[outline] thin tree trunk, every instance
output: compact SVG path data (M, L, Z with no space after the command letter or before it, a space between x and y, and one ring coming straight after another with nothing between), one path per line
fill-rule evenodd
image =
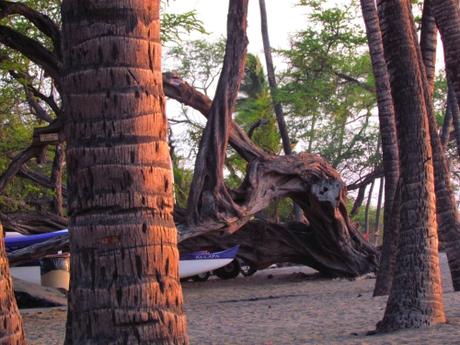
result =
M271 95L273 105L280 134L282 141L284 151L286 155L292 154L291 144L284 116L284 112L281 103L278 101L277 96L278 91L274 68L268 30L268 21L265 0L259 0L261 19L261 28L265 59L266 60L267 72ZM294 204L295 219L298 221L303 221L303 213L300 207L296 204Z
M232 117L238 92L243 74L247 45L248 41L246 36L247 18L247 0L230 0L227 28L227 44L223 67L218 83L215 97L210 110L208 120L200 144L200 149L196 159L194 173L189 195L187 207L188 216L187 221L188 227L194 231L196 226L203 218L212 217L218 221L224 212L232 213L235 218L241 218L239 206L234 202L224 183L223 173L227 148L232 122Z
M369 190L366 206L365 211L365 229L366 239L368 242L372 242L370 240L370 233L369 218L369 214L371 203L373 191L375 183L375 179L371 184Z
M64 75L62 82L64 89L63 100L68 120L66 124L70 228L71 276L67 344L187 344L186 323L178 271L177 233L173 219L173 187L167 136L167 125L162 84L159 1L128 1L64 0L62 4Z
M4 244L4 232L0 222L0 344L7 345L26 345L22 319L19 312L13 290L9 267Z
M431 0L433 14L443 42L446 69L447 73L447 78L450 82L455 92L457 102L460 107L460 68L458 68L460 59L460 13L458 1L454 0Z
M65 154L63 148L63 144L57 144L55 150L55 157L53 163L51 179L54 185L54 211L60 216L64 216L64 208L63 185L63 172L65 161Z
M428 83L428 88L432 97L434 91L435 73L436 60L437 38L437 34L436 23L432 13L431 0L425 0L423 6L421 29L420 42L420 46L427 79Z
M451 128L453 121L452 115L452 111L451 102L452 104L451 96L454 92L449 89L448 90L448 94L444 119L440 134L440 139L444 152L446 151L449 143L450 137ZM456 101L454 101L455 106L458 108Z
M432 14L429 0L425 5L423 14L427 17L423 22L428 23L425 27L431 27L423 37L425 42L418 51L420 70L425 71L422 75L423 84L426 85L425 96L425 103L427 112L432 150L435 182L436 206L436 213L439 235L440 240L445 243L446 251L454 289L456 291L460 291L460 220L450 179L450 173L446 156L438 134L438 130L432 103L432 99L434 84L434 70L436 55L435 53L436 49L437 32ZM417 39L414 28L413 33L415 43Z
M380 178L380 183L378 197L378 201L377 205L375 221L374 230L374 237L372 243L376 246L378 246L380 230L379 231L380 226L380 222L381 208L383 199L384 183L384 178Z
M264 50L267 68L268 79L277 121L282 141L283 147L285 154L291 154L292 152L290 141L284 117L284 114L281 103L277 99L277 92L278 92L276 79L275 77L274 68L270 43L269 39L266 7L265 0L259 0L260 11L261 17L261 27Z
M398 237L398 228L395 224L396 218L392 212L394 205L394 199L399 177L399 161L398 144L395 114L391 93L390 82L384 55L381 31L374 0L361 0L361 5L364 18L372 63L376 83L379 114L380 133L382 142L383 163L385 176L384 226L383 243L380 266L377 276L374 292L374 296L378 296L388 294L390 289L393 275L393 268L391 265L396 254L396 248L394 239Z
M460 158L460 113L458 104L456 98L455 93L452 86L449 83L448 94L448 107L450 111L452 118L452 122L454 126L454 132L457 150L458 157Z
M361 207L364 200L365 194L365 192L367 185L364 185L359 188L357 196L354 203L351 212L350 210L350 215L353 216L357 215L360 207Z
M383 320L377 324L377 331L386 332L400 329L426 326L446 321L442 299L442 290L440 276L434 193L434 180L429 133L429 127L424 85L421 57L416 50L420 48L414 38L414 25L409 1L387 0L378 3L386 61L390 77L392 93L397 118L401 163L401 186L400 231L396 264L393 281Z

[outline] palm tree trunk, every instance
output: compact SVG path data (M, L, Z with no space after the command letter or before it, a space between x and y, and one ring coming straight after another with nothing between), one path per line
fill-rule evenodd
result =
M12 283L10 276L8 261L6 254L4 242L4 230L0 222L0 344L9 345L26 345L24 333L22 319L17 306L13 290Z
M456 95L457 102L460 106L460 68L458 68L458 63L460 60L460 13L458 1L454 0L431 0L432 4L432 11L436 21L443 43L446 69L447 73L447 78L451 83Z
M173 203L173 187L168 144L164 94L162 86L160 28L159 13L160 1L128 1L63 0L62 8L64 69L64 106L68 120L66 125L70 223L71 281L69 304L69 327L71 334L67 336L67 344L187 344L186 323L183 307L183 299L178 274L177 234L172 215Z
M430 0L425 2L422 20L422 29L425 23L425 30L422 30L421 43L421 58L417 61L424 61L420 65L420 70L427 72L422 75L422 79L426 76L425 102L427 111L432 150L435 182L436 206L436 214L440 241L445 242L446 251L454 289L456 291L460 291L460 220L450 179L450 173L446 156L438 133L438 129L432 104L432 98L434 86L434 78L436 55L436 48L437 32L435 26L434 18L432 17ZM416 41L416 35L413 40Z
M379 115L380 132L382 143L383 164L384 168L385 180L384 223L383 244L379 270L377 276L374 292L374 296L378 296L388 294L391 286L393 268L391 264L395 260L391 260L396 256L396 242L395 240L398 236L398 231L396 219L397 215L392 213L395 194L398 182L399 174L399 160L398 143L394 109L389 78L384 55L381 31L374 0L361 0L362 11L365 22L369 47L376 84Z
M378 3L384 46L398 126L401 177L400 232L396 265L393 281L383 320L378 323L377 331L384 332L405 328L420 327L445 322L440 275L434 193L434 180L430 140L428 134L429 128L424 91L424 83L419 54L417 53L418 45L414 38L413 20L409 1L387 0Z
M421 50L422 54L423 63L424 63L429 90L431 95L433 94L435 77L436 56L437 42L437 34L436 23L432 13L431 4L431 0L425 0L423 5L422 22L421 26L420 45Z

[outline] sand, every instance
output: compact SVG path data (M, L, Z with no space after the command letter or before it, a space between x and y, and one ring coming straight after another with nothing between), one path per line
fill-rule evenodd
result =
M362 278L352 281L344 279L320 279L312 269L304 267L294 267L271 269L258 272L253 276L246 278L242 277L232 280L211 279L203 283L187 282L183 284L190 339L192 344L211 345L241 345L336 344L460 344L460 293L454 293L449 278L445 255L441 255L443 277L445 309L450 323L417 330L407 330L384 335L367 336L366 332L375 329L375 325L383 316L386 301L386 297L373 298L371 293L376 279ZM32 345L46 345L63 344L66 312L64 307L23 311L28 343Z

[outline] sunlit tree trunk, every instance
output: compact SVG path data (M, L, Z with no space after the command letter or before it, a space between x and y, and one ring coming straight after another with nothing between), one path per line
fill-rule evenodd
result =
M383 320L378 323L377 330L383 332L406 328L420 327L445 322L444 308L442 300L435 207L434 180L427 110L425 101L423 71L419 62L421 57L417 54L418 44L415 40L413 20L408 0L388 0L379 2L379 15L385 52L398 126L401 178L400 232L394 277Z
M363 16L365 23L369 47L376 84L379 116L380 132L382 143L383 162L385 177L384 225L383 244L379 270L374 291L374 296L376 296L388 294L391 286L393 267L396 254L398 231L396 224L398 215L392 212L394 206L393 204L399 176L399 162L398 143L394 109L389 78L383 50L382 38L379 21L374 0L361 0L361 4Z
M10 274L7 256L6 255L4 241L4 233L2 225L0 223L0 344L5 345L26 345L23 329L23 325L21 316L19 312L13 290Z
M93 0L63 0L62 7L64 67L64 106L67 116L66 131L68 139L67 150L71 255L71 286L69 304L69 318L71 334L66 338L67 344L187 344L186 323L183 307L183 300L178 274L177 234L172 215L173 205L173 186L168 144L164 94L162 89L159 1L134 0L99 1Z
M460 220L450 179L450 173L446 156L438 133L438 129L432 104L432 99L434 87L437 33L435 21L431 9L431 0L424 2L424 7L422 19L421 52L421 59L423 62L420 67L425 70L426 80L425 100L428 118L433 159L435 184L437 220L440 240L445 243L446 252L452 279L454 290L460 290Z

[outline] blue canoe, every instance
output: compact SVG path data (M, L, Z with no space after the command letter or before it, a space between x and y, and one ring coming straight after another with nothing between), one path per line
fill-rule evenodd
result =
M187 278L196 275L215 270L228 264L234 260L238 252L239 246L236 246L223 251L217 252L200 251L181 255L179 265L180 278ZM66 229L58 231L43 234L31 235L24 235L16 233L7 233L5 240L5 244L7 252L11 252L35 244L48 240L55 237L67 234L69 230Z

